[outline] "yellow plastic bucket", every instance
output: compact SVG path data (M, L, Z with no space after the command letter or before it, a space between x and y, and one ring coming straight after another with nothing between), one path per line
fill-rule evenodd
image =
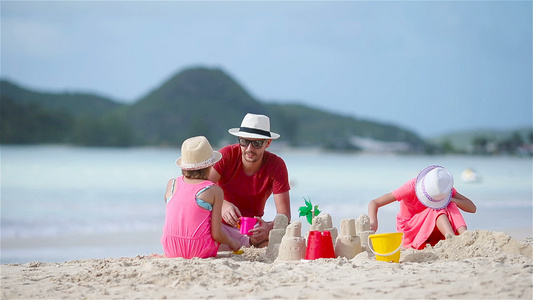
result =
M394 262L399 263L400 257L400 250L402 243L403 237L403 233L399 232L394 233L372 234L368 236L369 241L368 245L371 252L375 254L376 260L390 262Z

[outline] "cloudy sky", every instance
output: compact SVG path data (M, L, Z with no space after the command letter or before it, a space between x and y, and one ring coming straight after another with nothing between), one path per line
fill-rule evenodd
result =
M426 137L463 129L507 129L532 125L532 1L399 1L395 2L367 1L292 1L217 1L213 2L171 1L152 2L140 1L1 1L1 76L27 88L53 92L70 91L94 92L124 102L134 102L183 69L198 66L222 68L258 100L272 102L297 102L347 115L402 126Z

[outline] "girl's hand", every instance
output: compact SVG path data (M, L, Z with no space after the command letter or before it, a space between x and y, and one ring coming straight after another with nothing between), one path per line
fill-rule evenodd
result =
M378 225L376 220L376 222L374 223L370 223L370 229L375 232L377 232Z
M456 192L455 196L450 200L455 203L461 209L466 212L473 213L475 213L477 209L475 205L470 199L463 195L457 192Z
M239 209L233 204L225 200L224 199L221 211L221 215L223 220L229 225L234 227L237 228L240 220L241 214Z
M377 215L378 211L379 208L385 205L387 205L395 201L396 201L396 199L392 193L388 193L388 194L383 195L369 202L368 209L368 215L370 222L370 226L372 231L376 232L378 228L378 219Z

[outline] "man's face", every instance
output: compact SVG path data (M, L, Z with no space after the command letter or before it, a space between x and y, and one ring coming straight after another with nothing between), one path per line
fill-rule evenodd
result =
M239 137L239 143L241 147L242 152L243 160L250 163L254 163L262 159L264 153L266 149L270 144L271 140L267 139L259 139L245 138Z

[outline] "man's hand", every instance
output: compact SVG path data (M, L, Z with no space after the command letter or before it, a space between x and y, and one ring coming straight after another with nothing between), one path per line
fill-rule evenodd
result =
M250 243L255 246L259 247L266 246L268 241L269 235L270 230L273 228L273 222L265 222L262 218L258 217L254 217L257 219L258 226L253 229L249 230L250 235L251 233L250 239Z
M237 228L239 223L240 217L242 216L239 209L233 204L225 200L224 199L221 211L222 219L229 225Z

